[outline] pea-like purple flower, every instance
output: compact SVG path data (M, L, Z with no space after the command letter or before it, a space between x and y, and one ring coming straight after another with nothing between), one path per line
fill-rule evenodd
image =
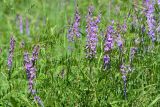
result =
M9 71L10 71L12 67L12 63L14 51L15 45L15 38L14 40L13 35L10 40L10 46L8 59L8 63L7 63Z
M86 28L87 36L87 41L86 48L87 58L91 59L95 57L96 55L96 48L98 40L97 34L98 32L98 23L100 23L100 17L102 16L98 15L94 20L92 15L93 13L93 7L89 7L88 16L87 14L86 20L87 24Z

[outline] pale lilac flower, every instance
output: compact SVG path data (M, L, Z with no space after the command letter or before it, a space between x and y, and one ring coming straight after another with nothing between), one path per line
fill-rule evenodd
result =
M98 32L98 23L100 23L100 15L98 15L94 20L92 15L93 13L93 7L89 7L88 16L87 14L86 20L87 24L86 28L87 36L87 42L86 46L87 58L90 58L91 59L95 57L96 53L96 48L98 40L97 34Z
M159 6L160 4L160 0L157 0L158 4Z
M13 37L13 35L10 40L10 47L9 52L8 61L7 66L8 64L8 68L10 71L12 67L12 63L14 51L15 45L15 41Z

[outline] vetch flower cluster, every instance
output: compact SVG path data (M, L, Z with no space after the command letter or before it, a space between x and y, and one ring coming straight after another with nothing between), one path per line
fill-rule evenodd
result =
M78 10L78 7L77 7L75 12L74 21L74 22L68 31L68 40L70 41L74 41L75 38L80 38L80 27L79 29L80 23L80 18L81 20L80 14Z
M148 27L148 34L149 36L152 40L152 42L155 42L156 39L155 34L155 24L156 22L154 18L154 13L155 9L154 8L154 4L152 0L146 0L146 4L145 2L147 10L146 11L146 15Z
M93 16L93 8L91 5L88 10L88 14L86 18L87 25L86 27L87 37L87 41L86 48L87 58L91 59L95 57L96 53L96 48L98 40L97 34L98 32L98 23L100 23L100 19L101 15L98 15L94 20L93 18L92 14Z
M123 63L120 67L120 70L122 74L122 78L124 83L124 96L126 99L126 92L127 80L126 76L127 74L126 70L126 66L124 66Z
M7 63L9 71L10 71L12 67L12 63L14 51L15 45L15 38L14 40L13 35L10 40L10 47L9 51L8 62Z
M120 34L119 33L116 39L117 44L121 53L122 53L123 43L123 42L122 38Z
M24 55L24 66L26 71L27 77L29 84L29 89L30 93L34 96L34 98L38 103L40 105L43 107L43 104L41 100L37 95L36 97L36 90L34 90L34 80L36 77L36 72L35 63L38 58L38 54L40 49L39 45L37 46L35 46L33 52L32 51L32 56L30 59L29 56L28 52L25 52Z
M114 45L114 42L113 37L114 31L113 26L109 26L107 29L107 32L105 36L104 43L104 59L103 57L104 63L104 69L106 69L107 65L111 64L110 63L110 59L109 54Z
M131 72L131 70L130 66L127 66L123 64L121 64L120 67L120 71L122 75L122 77L124 84L124 94L125 100L127 97L127 74L130 70Z

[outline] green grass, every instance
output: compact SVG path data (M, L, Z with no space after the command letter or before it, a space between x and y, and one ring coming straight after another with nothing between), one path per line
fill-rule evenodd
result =
M134 70L127 75L127 98L125 101L123 94L123 82L121 73L119 69L119 52L117 46L112 51L111 56L111 69L104 71L102 70L103 60L103 47L102 32L105 33L107 26L111 24L111 20L115 20L116 23L122 24L129 11L134 15L133 2L130 0L78 0L78 4L81 17L81 30L82 36L76 45L72 52L68 51L68 45L72 45L67 40L67 33L69 26L67 20L73 20L74 16L74 0L0 0L0 47L3 51L0 54L0 106L5 107L33 107L39 106L34 101L32 96L28 93L28 83L25 70L23 64L23 54L25 50L32 54L33 45L39 44L41 48L39 56L36 64L37 72L36 70L35 88L37 91L37 95L41 97L45 107L119 107L159 107L160 105L160 61L160 46L158 42L152 50L152 51L147 52L140 46L133 63ZM89 63L85 55L86 35L85 28L86 24L85 17L87 13L88 6L92 4L96 7L94 13L95 17L99 12L102 14L101 22L99 25L99 40L97 52L97 58L91 63L92 67L92 72L89 72L90 68ZM150 45L147 34L140 33L140 25L147 22L139 22L135 30L132 30L131 25L133 21L131 17L127 21L128 29L127 33L124 34L126 54L125 53L126 64L128 64L130 47L134 46L132 42L134 38L138 38L142 35L145 36L145 45ZM16 40L16 44L13 61L13 66L11 79L8 82L8 77L7 60L9 48L10 35L13 34ZM24 22L26 17L28 17L30 21L30 28L31 34L29 38L25 33L25 24L24 27L24 33L20 34L15 22L16 14L22 15ZM39 25L38 29L35 29L35 25L38 19L40 17ZM25 40L25 48L21 48L20 43ZM47 25L43 26L43 22L45 16ZM64 71L64 77L60 76ZM141 2L137 5L141 6Z

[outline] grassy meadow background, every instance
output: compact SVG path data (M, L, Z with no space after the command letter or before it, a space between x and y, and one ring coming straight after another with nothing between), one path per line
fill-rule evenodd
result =
M37 91L37 94L41 99L45 107L149 107L160 107L160 43L156 42L155 47L148 51L144 51L144 47L148 47L151 43L146 32L142 33L140 28L142 24L146 24L147 22L134 20L130 17L128 18L129 13L132 15L142 16L141 12L143 7L141 0L134 1L130 0L77 0L78 7L81 17L80 25L81 31L81 39L74 45L73 43L69 43L67 39L67 35L70 25L69 23L73 22L75 9L75 0L0 0L0 49L3 49L0 53L0 107L38 107L39 105L34 100L32 96L28 91L28 83L23 62L23 55L24 51L32 52L34 45L40 45L40 51L36 65L36 79L34 79L34 87ZM135 56L133 63L133 70L127 74L127 97L125 100L123 93L123 84L122 75L119 68L119 49L115 46L111 54L111 67L107 70L102 70L103 62L103 36L106 32L107 26L111 25L111 21L113 20L117 23L122 24L127 17L127 32L123 35L125 43L124 45L125 49L125 63L128 64L129 60L130 48L134 46L133 39L144 36L145 40L145 46L138 45L138 51ZM89 72L90 69L88 60L86 58L85 48L86 42L86 16L90 5L95 6L94 17L101 13L101 21L99 25L98 37L99 41L97 47L97 58L92 63L92 72ZM16 42L13 60L13 64L11 78L12 79L8 80L8 73L7 60L10 43L10 38L12 34L16 41ZM17 25L16 20L17 15L21 15L23 18L23 35L19 31L19 25ZM26 17L29 19L30 35L26 35L25 24ZM24 48L21 47L22 40L25 44ZM72 46L73 50L71 52L68 46ZM157 13L160 10L156 10ZM133 24L135 25L133 29Z

